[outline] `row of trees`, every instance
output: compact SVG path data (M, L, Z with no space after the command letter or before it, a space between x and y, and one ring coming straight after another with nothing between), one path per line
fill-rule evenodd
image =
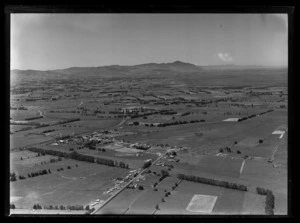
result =
M48 129L50 130L45 130L41 132L43 133L47 133L55 131L55 129Z
M253 115L248 116L238 119L238 122L246 120L257 116L256 114L251 114ZM262 115L266 113L274 111L272 108L271 110L267 110L269 111L259 113L259 115Z
M34 204L33 207L34 210L39 210L43 209L48 210L84 210L88 211L89 214L91 212L95 209L93 208L91 209L88 204L85 208L83 205L66 205L68 206L61 205L54 205L56 206L52 205L44 206L43 207L39 204ZM15 208L14 204L13 207L14 208ZM12 205L11 206L12 208Z
M10 173L10 181L12 182L17 180L17 178L16 173L12 172L14 173Z
M12 172L14 173L10 173L10 182L12 182L17 181L17 177L16 173ZM26 178L26 177L22 175L20 175L18 176L19 180L27 179Z
M189 121L178 121L167 123L162 123L158 124L157 127L163 127L175 125L188 124L201 122L205 122L205 120L193 120ZM155 127L156 125L155 125L151 123L152 124L145 124L145 126L150 127ZM133 122L133 125L137 125L141 124L137 121Z
M184 112L186 113L182 113L181 116L186 116L192 113L190 112Z
M85 210L84 206L82 205L66 205L68 206L60 205L56 205L54 206L50 205L48 206L44 206L44 209L51 210Z
M80 161L84 161L87 162L100 164L110 166L114 166L128 169L129 168L128 164L126 164L122 162L114 162L114 160L102 158L103 157L95 157L88 155L80 154L75 151L73 151L70 153L54 150L45 150L40 148L32 147L27 149L34 152L43 152L49 155L52 155L66 158L73 159Z
M52 163L58 162L63 160L62 159L61 157L57 158L59 159L51 158L49 162Z
M158 114L160 113L157 111L153 112L150 112L142 114L137 114L129 116L131 117L131 119L142 117L153 115Z
M179 121L168 123L164 123L158 124L158 127L164 127L168 126L175 125L187 124L192 123L205 122L205 120L192 120L190 121Z
M59 121L55 124L63 124L71 122L80 121L80 118L70 118L70 119Z
M235 183L227 182L228 181L223 181L212 179L201 177L190 175L179 174L178 173L177 178L184 180L192 181L194 182L206 184L223 187L227 188L232 189L243 191L247 191L248 190L246 186L244 185L239 184Z
M265 195L266 197L265 209L265 213L269 215L274 215L275 201L275 196L274 196L272 191L270 190L258 187L257 186L256 191L257 193L261 195Z
M176 111L168 110L159 110L161 111L147 112L149 113L137 114L129 116L131 117L131 119L142 117L144 117L157 114L164 115L173 115L178 113Z
M44 117L42 116L35 116L37 117L33 117L25 118L25 120L31 120L40 119Z
M47 174L51 174L51 170L49 168L48 171L45 169L44 170L40 170L36 172L30 173L32 174L28 173L28 178L34 177Z
M80 113L80 111L70 110L71 111L65 110L51 110L48 112L53 113Z
M39 204L34 204L33 207L34 210L37 210L42 209L42 206Z

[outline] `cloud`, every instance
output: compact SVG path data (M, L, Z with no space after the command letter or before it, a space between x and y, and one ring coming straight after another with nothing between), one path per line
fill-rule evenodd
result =
M218 53L218 55L219 59L220 59L224 62L229 62L233 61L233 58L227 53Z

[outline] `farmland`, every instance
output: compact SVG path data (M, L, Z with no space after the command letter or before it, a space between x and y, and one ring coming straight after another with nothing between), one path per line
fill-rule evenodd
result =
M256 193L256 187L261 187L272 191L275 197L274 214L283 215L287 213L288 190L287 149L288 136L287 115L287 71L283 69L260 68L252 69L237 69L201 68L180 62L169 63L166 69L162 64L114 68L74 68L70 70L42 71L12 71L10 127L10 203L16 206L13 213L49 214L62 213L109 215L158 215L171 214L194 215L217 215L248 214L264 215L266 197ZM178 174L186 175L244 185L248 188L246 192L217 185L208 184L179 179ZM43 208L32 212L37 203ZM71 211L72 205L79 209ZM189 67L193 72L184 71ZM277 133L283 132L282 136Z

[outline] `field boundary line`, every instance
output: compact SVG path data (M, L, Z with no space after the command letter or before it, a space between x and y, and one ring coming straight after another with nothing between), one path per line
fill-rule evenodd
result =
M244 159L241 165L240 169L240 173L241 175L245 164L245 159Z

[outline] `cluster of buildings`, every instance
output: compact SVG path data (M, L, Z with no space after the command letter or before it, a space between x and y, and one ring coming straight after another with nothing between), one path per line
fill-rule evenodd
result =
M133 148L139 149L142 150L146 150L150 148L151 146L147 144L137 143L133 143L135 144L131 144L130 147Z
M132 106L130 107L120 108L120 111L124 113L129 113L144 112L155 111L155 109L149 108L142 106Z

